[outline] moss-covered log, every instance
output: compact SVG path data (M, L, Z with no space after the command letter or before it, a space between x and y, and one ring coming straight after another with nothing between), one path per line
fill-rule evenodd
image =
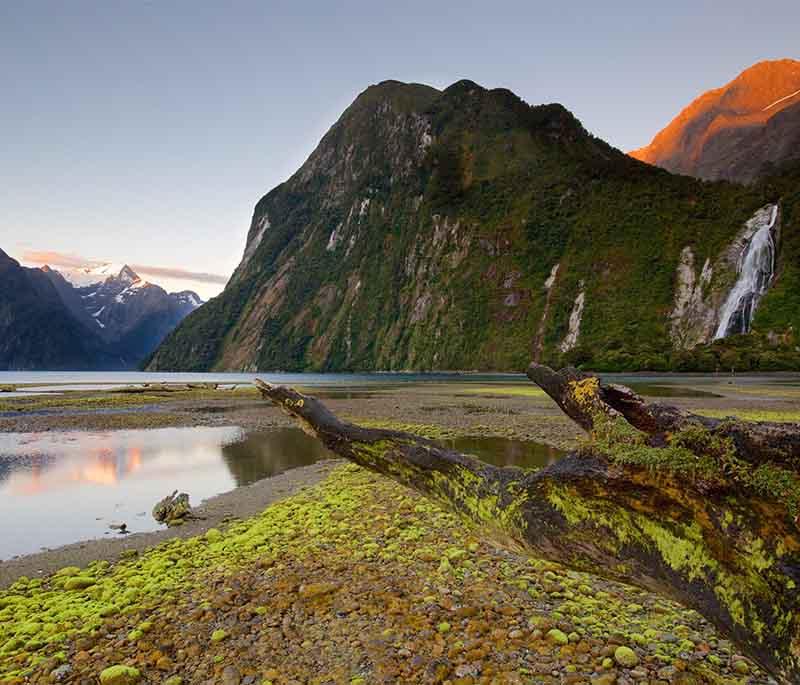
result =
M457 511L491 535L538 556L665 595L697 610L775 677L786 683L800 683L800 598L796 585L800 580L800 533L796 522L800 488L796 474L800 426L758 424L698 417L665 405L646 403L627 388L602 385L597 378L569 369L558 372L533 364L528 373L593 438L582 448L540 471L495 467L412 434L362 427L341 421L320 402L291 389L256 382L263 395L283 409L336 454L407 485Z

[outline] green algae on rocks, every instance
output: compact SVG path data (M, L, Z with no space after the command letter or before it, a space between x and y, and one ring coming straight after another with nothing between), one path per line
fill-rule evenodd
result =
M515 555L482 542L458 517L404 488L352 465L338 468L326 481L266 509L262 514L209 535L163 544L137 557L113 565L100 561L84 569L69 567L43 580L20 579L0 596L0 682L26 677L45 677L59 663L67 663L90 679L111 665L137 669L143 682L160 682L177 677L193 683L192 674L203 668L206 678L219 678L229 650L243 650L255 640L238 620L225 621L226 589L249 583L266 583L243 604L229 607L234 618L243 610L272 622L293 597L314 607L343 601L343 606L375 606L363 627L389 643L387 655L393 655L406 643L420 640L421 626L430 631L430 642L420 641L418 649L433 663L436 649L449 654L454 667L480 657L486 670L506 668L508 662L531 683L539 651L566 672L591 675L605 657L600 648L616 635L643 651L642 667L653 672L687 658L690 664L706 661L696 646L708 642L721 663L708 665L721 677L731 672L730 651L697 614L642 591L566 570L556 564ZM172 670L161 671L147 658L150 634L179 641L187 623L208 628L203 637L216 651L170 661ZM275 658L291 649L275 672L309 678L307 649L282 642L259 643ZM469 645L490 637L493 624L506 636L493 644L499 661ZM409 663L394 665L394 655L376 660L374 677L393 671L411 675ZM103 663L106 645L134 631L136 639L119 642L116 664ZM324 611L312 614L313 625L322 622L322 631L336 631L325 622L347 620ZM238 668L260 663L257 651L237 651ZM348 598L365 574L376 577L376 585ZM95 579L91 587L69 590L64 586L73 578ZM384 598L384 585L390 577L403 584L403 590ZM697 640L686 645L669 637L681 633L681 625ZM84 660L74 659L86 639L94 645ZM567 639L550 644L544 634L557 629ZM530 659L519 661L522 644L533 646ZM326 587L303 599L301 587ZM342 675L340 681L371 676L357 672ZM349 579L329 592L331 577ZM337 650L352 650L350 635ZM344 668L330 651L331 668ZM292 569L305 569L295 582L291 580ZM226 639L213 643L215 631L223 631ZM474 633L491 616L486 633ZM588 661L576 661L580 653L590 654ZM258 640L269 640L268 630Z

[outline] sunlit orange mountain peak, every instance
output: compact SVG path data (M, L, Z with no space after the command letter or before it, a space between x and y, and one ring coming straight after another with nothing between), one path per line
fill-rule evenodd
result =
M800 156L800 61L783 59L759 62L747 69L725 86L708 91L697 98L655 136L648 146L629 152L632 157L674 172L712 180L724 179L748 183L759 176L767 167Z

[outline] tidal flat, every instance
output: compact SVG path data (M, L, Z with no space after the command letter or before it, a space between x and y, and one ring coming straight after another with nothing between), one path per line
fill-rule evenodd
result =
M433 503L388 480L335 460L325 460L253 482L202 503L201 518L174 529L86 541L0 563L0 683L95 682L106 669L118 666L140 683L388 683L392 682L511 683L765 683L769 681L695 613L649 593L569 570L496 545ZM357 422L415 432L441 441L503 439L568 449L580 443L582 435L547 398L513 383L484 385L449 383L351 389L309 389L339 414ZM289 428L290 421L248 389L137 394L88 390L43 398L4 398L0 430L6 433L88 432L173 427L237 427L249 433ZM723 379L695 386L701 393L671 392L668 402L713 415L756 415L792 421L799 410L795 384L735 386Z

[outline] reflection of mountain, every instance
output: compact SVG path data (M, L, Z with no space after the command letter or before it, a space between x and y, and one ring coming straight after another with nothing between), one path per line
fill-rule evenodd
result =
M141 450L136 447L119 449L103 445L87 445L86 451L80 459L70 459L56 453L52 453L3 459L0 463L0 481L9 480L9 493L15 495L32 495L59 488L69 483L87 483L95 485L115 485L126 476L134 473L140 469L142 464Z
M483 461L498 466L513 466L533 469L542 468L551 464L565 454L563 451L546 444L529 441L516 440L500 437L462 437L442 442L448 448L476 456Z
M249 434L243 440L222 446L222 456L238 486L246 485L266 477L274 476L289 469L312 464L320 460L334 456L315 439L295 428L280 428L267 431Z

